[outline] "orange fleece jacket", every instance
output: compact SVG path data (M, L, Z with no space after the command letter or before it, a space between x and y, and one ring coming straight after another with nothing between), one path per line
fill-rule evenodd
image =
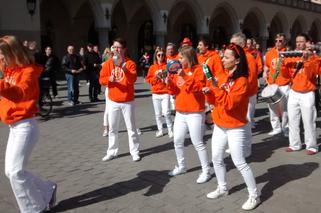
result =
M205 86L206 80L205 76L202 69L201 65L196 65L190 69L184 69L185 74L184 78L177 75L171 75L168 84L168 88L172 93L176 95L175 103L175 107L176 111L181 112L203 112L205 108L205 97L202 92L202 88Z
M277 66L278 62L278 50L275 48L273 48L266 53L265 65L268 67L269 71L268 78L268 82L269 84L273 84L273 75L276 71ZM289 84L291 80L291 78L290 74L284 65L281 65L280 67L279 74L274 83L280 86L283 86ZM284 51L285 49L281 50Z
M208 102L214 105L214 109L212 113L212 117L215 124L223 128L235 128L243 126L248 123L247 117L248 103L249 99L248 92L248 79L244 77L240 77L233 81L228 81L228 74L226 73L219 76L218 81L219 86L214 88L212 86L210 92L206 94ZM223 83L226 86L222 87ZM230 82L226 84L225 82Z
M101 85L108 87L108 95L109 99L115 102L128 102L134 100L134 84L137 78L136 70L136 66L134 62L128 58L125 59L126 65L125 64L126 69L119 67L115 67L113 63L112 58L111 58L103 64L101 69L99 81ZM109 79L111 75L115 76L115 82L110 82Z
M316 75L320 75L319 68L319 61L318 57L314 55L315 56L309 57L311 58L306 61L304 61L303 67L299 70L293 80L293 76L296 69L297 63L297 62L302 61L301 57L287 58L286 59L284 63L291 74L292 78L291 89L297 92L304 93L305 93L316 90Z
M257 94L258 90L258 68L257 63L255 59L248 49L246 48L244 48L248 65L248 83L249 81L248 88L248 93L250 97L256 94Z
M44 68L37 65L24 65L26 66L9 69L4 70L4 79L0 80L0 94L1 98L0 103L0 117L1 121L7 124L13 124L18 121L25 119L34 117L38 111L38 107L37 107L39 96L39 77Z
M165 62L161 64L154 63L154 64L150 66L148 73L146 77L146 82L150 84L151 86L151 92L154 94L168 94L168 91L166 83L164 81L157 79L156 78L156 72L160 70L166 70L166 64Z

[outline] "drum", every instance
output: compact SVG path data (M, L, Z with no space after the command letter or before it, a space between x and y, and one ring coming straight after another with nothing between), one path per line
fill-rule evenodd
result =
M266 99L266 100L269 105L269 106L277 116L281 117L283 114L283 112L287 110L287 99L286 95L282 92L276 84L270 84L272 85L267 85L262 91L261 96Z

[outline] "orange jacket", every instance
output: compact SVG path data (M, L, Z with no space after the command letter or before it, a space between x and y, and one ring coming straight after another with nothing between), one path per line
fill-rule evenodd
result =
M280 68L278 77L277 77L275 82L273 82L273 76L275 72L276 74L276 70L278 62L278 50L275 48L273 48L266 53L265 64L268 68L269 69L268 82L269 84L273 84L274 83L280 86L282 86L286 85L290 83L291 78L290 74L284 65L281 65Z
M176 54L172 56L170 56L166 54L166 59L167 63L172 60L178 60L178 54Z
M125 59L126 64L126 68L125 70L120 67L115 67L113 63L112 58L103 63L101 71L99 81L101 85L108 87L108 95L109 99L115 102L128 102L134 100L134 84L137 78L136 70L136 66L134 62L128 58ZM115 76L115 82L110 82L109 79L111 75Z
M4 79L0 80L0 117L1 121L7 124L13 124L18 121L29 118L34 117L38 111L38 107L37 107L39 96L39 78L43 68L37 65L27 65L23 67L19 67L12 69L8 69L4 70Z
M208 51L204 54L199 54L198 56L198 60L199 64L204 64L206 63L210 69L211 72L213 76L216 76L223 72L225 72L224 71L220 56L219 55L216 51Z
M212 117L215 124L223 128L235 128L243 126L248 123L247 116L248 104L249 100L248 91L248 79L244 77L240 77L235 80L229 80L227 72L225 74L221 74L218 79L218 87L211 87L210 92L206 94L208 102L214 105L214 109L212 113Z
M172 93L176 95L175 103L175 107L176 111L181 112L203 112L205 108L205 97L202 92L202 88L205 86L206 80L205 76L202 69L201 65L196 65L190 69L184 69L185 75L186 76L182 77L177 75L171 75L169 81L168 88Z
M295 77L294 78L294 74L296 70L297 62L302 61L301 57L287 58L286 59L284 63L292 77L291 89L297 92L304 93L305 93L316 90L316 76L320 74L319 69L319 60L317 56L313 56L306 61L305 60L302 67L297 73Z
M156 72L160 70L166 70L166 64L165 62L161 64L154 63L154 64L150 66L148 73L146 77L146 82L148 82L151 86L151 90L153 94L168 94L168 91L167 86L164 81L157 79L156 78Z
M248 90L248 94L250 97L256 94L257 94L258 90L258 68L257 63L255 59L248 49L246 48L244 48L248 65L248 83L249 81Z

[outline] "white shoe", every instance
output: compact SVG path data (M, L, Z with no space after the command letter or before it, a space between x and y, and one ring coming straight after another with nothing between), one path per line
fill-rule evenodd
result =
M229 195L228 194L228 190L221 190L218 186L217 189L214 191L207 194L207 198L212 199L216 199L221 197Z
M142 135L142 133L140 129L138 127L136 130L138 135Z
M242 205L242 209L245 210L252 210L257 207L260 203L261 202L259 198L257 197L258 198L249 197L249 199Z
M168 133L169 138L173 138L174 134L172 130L169 130Z
M132 160L135 162L142 160L141 159L141 157L137 154L136 154L132 156Z
M270 136L273 136L281 133L282 132L281 128L280 130L273 130L267 134Z
M210 180L211 176L212 175L208 172L204 172L200 173L200 174L197 180L195 181L199 184L201 184L206 182Z
M175 176L186 173L186 169L184 168L182 168L175 166L175 168L167 174L170 176Z
M163 131L162 130L158 130L155 135L156 138L162 137L163 135Z
M229 147L228 149L227 149L224 151L228 154L231 154Z
M105 137L109 136L108 135L108 130L106 129L104 129L102 136Z
M106 162L104 161L109 161L115 158L116 156L117 158L117 156L109 154L107 154L102 158L102 161Z

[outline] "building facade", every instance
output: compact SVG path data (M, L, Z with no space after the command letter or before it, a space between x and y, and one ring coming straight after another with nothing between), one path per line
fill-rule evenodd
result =
M8 5L0 8L0 35L11 34L17 35L23 40L36 40L44 47L51 44L60 57L65 51L67 44L73 44L77 47L83 46L89 42L99 45L102 49L110 44L113 38L121 36L127 40L130 55L135 59L139 57L142 51L150 50L156 45L163 46L169 41L178 43L185 37L190 37L195 46L200 35L208 35L215 46L219 46L228 42L231 35L236 32L242 31L249 37L255 38L260 42L263 49L273 44L273 38L276 33L283 32L291 39L290 45L297 33L301 32L309 34L314 42L321 41L321 8L320 1L292 0L244 0L240 1L232 0L79 0L75 1L65 0L12 0L1 5ZM30 2L36 7L31 11Z

